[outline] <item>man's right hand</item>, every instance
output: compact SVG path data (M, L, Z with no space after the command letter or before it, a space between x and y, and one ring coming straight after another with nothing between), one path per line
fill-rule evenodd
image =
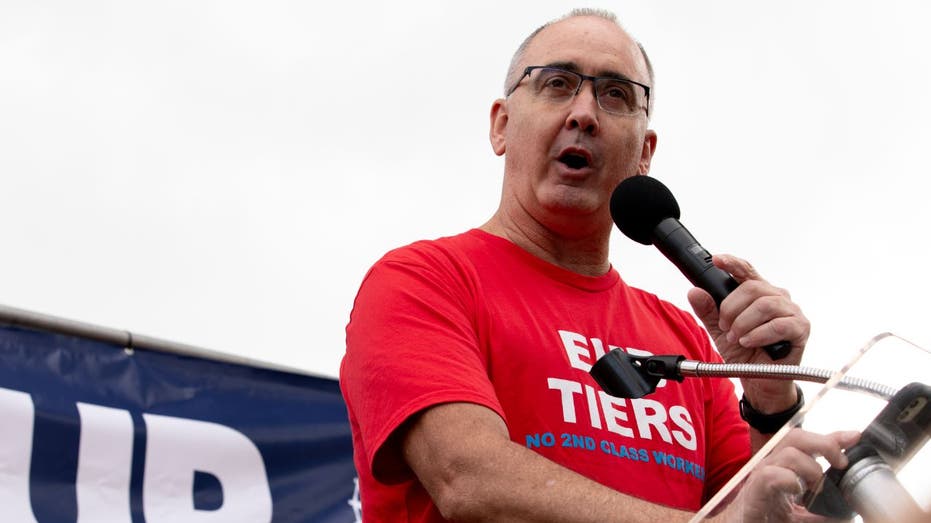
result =
M823 470L815 458L822 456L834 467L843 469L849 464L843 450L852 446L859 440L860 433L855 431L836 432L826 435L822 435L794 428L751 473L735 498L714 521L727 522L765 521L770 522L795 521L827 521L822 517L811 513L797 503L806 491L820 480Z

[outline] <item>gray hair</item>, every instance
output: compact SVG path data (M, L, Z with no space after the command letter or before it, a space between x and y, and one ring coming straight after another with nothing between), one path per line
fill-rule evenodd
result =
M604 19L614 23L624 31L615 14L607 10L590 8L576 8L565 15L550 21L539 27L524 39L512 57L505 80L504 90L506 96L513 83L517 81L517 76L521 73L518 69L530 43L541 31L556 23L570 18L582 16L592 16ZM655 79L652 64L642 44L635 40L645 62L648 74L648 80L652 90ZM652 95L650 101L652 107Z

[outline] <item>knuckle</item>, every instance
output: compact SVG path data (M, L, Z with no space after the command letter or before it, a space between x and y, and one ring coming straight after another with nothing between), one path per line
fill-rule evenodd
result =
M780 336L785 336L793 332L790 323L783 318L777 318L769 322L770 328L775 335Z
M778 316L783 310L781 298L776 296L764 296L757 300L758 307L760 311L764 316L771 317Z
M760 280L753 279L751 280L747 280L742 284L746 286L747 290L751 292L755 295L760 295L764 294L763 290L766 283Z

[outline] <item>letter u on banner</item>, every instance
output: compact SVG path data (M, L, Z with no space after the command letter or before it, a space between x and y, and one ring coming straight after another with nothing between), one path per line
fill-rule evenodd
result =
M36 523L30 504L29 476L32 447L34 415L34 407L29 394L17 391L0 388L0 417L2 417L2 430L0 430L0 513L5 521L15 521L25 523Z
M78 523L90 523L104 521L111 523L131 523L130 500L127 494L130 490L133 443L133 423L130 413L124 410L93 405L78 402L77 406L81 419L81 430L78 468L76 480Z

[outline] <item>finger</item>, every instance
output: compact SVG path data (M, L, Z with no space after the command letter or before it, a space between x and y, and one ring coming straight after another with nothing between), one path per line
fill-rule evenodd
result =
M794 429L788 433L778 445L778 449L793 447L810 456L822 456L834 467L843 469L847 467L848 461L843 449L848 448L856 443L860 436L859 432L853 431L840 431L824 435L806 431L801 429Z
M739 335L739 329L733 329L735 338L740 345L746 347L763 347L781 341L788 341L792 347L803 347L808 337L810 327L807 321L794 316L774 318L763 324Z
M809 323L803 315L797 305L781 296L765 296L756 299L733 320L729 330L732 341L736 341L745 347L757 347L784 340L790 341L797 345L806 338L809 328Z
M749 280L739 285L722 303L720 309L720 329L727 331L733 330L733 324L737 317L753 305L758 300L765 297L779 297L784 303L779 307L784 308L794 304L789 298L787 292L761 280ZM745 328L741 333L745 333L750 328ZM762 304L768 307L770 304Z
M767 515L767 520L776 521L789 521L788 516L791 512L795 501L803 492L803 487L799 482L797 474L790 469L777 465L762 464L750 475L750 484L745 487L750 492L754 492L763 499L766 507L763 512Z
M773 453L767 462L775 466L779 466L789 470L793 471L796 476L796 481L799 485L798 491L792 493L801 494L808 490L809 486L817 484L821 477L823 472L822 466L816 461L816 457L813 455L794 447L787 447Z
M695 315L699 318L712 338L716 338L720 333L719 322L719 312L714 300L708 292L696 287L689 290L687 297Z
M725 254L713 255L712 261L714 265L729 273L740 283L749 280L760 280L765 281L753 266L747 261L732 255Z
M836 444L832 447L825 447L831 452L824 452L820 454L834 467L841 469L848 467L849 461L843 450L847 449L855 445L859 441L861 434L857 431L838 431L828 435Z
M810 513L805 507L798 505L792 506L792 511L788 520L794 523L850 523L845 521L827 518L821 515Z

